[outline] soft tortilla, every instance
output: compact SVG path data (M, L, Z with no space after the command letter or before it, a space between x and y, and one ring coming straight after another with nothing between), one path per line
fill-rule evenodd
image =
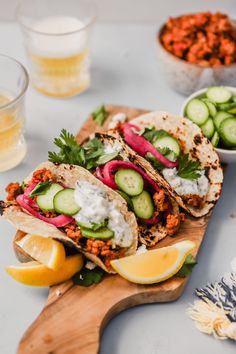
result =
M184 152L189 154L192 158L198 160L201 164L201 168L206 169L209 182L209 189L205 199L204 206L201 208L197 208L186 204L179 195L175 192L167 181L152 166L146 159L145 167L151 172L159 183L166 188L179 205L195 217L200 217L206 215L213 207L219 198L221 193L223 180L223 173L218 155L209 141L203 134L200 128L188 119L178 116L172 114L167 112L160 111L158 112L153 112L142 115L129 122L141 128L153 126L157 129L162 129L167 131L183 143Z
M73 165L62 164L58 165L50 162L45 162L38 166L35 170L45 168L51 171L55 175L57 176L57 182L62 184L70 188L75 188L76 182L79 180L85 180L102 188L107 194L108 199L113 201L122 214L132 230L133 236L133 244L127 249L126 256L131 255L136 252L138 240L136 219L133 213L128 211L127 205L123 198L117 193L103 184L88 171L81 167ZM51 237L62 242L68 246L72 247L85 254L85 256L106 271L113 273L113 271L107 269L103 262L98 257L86 252L77 244L56 227L34 217L22 210L22 208L17 205L10 202L6 202L1 207L3 217L13 224L17 229L30 234L37 234L46 237ZM25 179L25 184L31 180L34 171Z

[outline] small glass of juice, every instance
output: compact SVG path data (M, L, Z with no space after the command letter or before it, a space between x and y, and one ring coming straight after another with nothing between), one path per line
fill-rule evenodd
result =
M57 97L57 98L77 95L89 88L90 84L90 77L89 40L92 26L95 20L96 14L95 6L92 0L22 0L19 5L17 11L17 17L23 31L24 42L29 61L31 82L34 87L40 92L48 96Z
M0 172L8 170L19 164L25 156L26 152L26 145L23 134L24 130L24 123L25 119L24 112L24 98L28 85L28 81L29 81L27 72L21 63L10 57L4 55L0 55Z

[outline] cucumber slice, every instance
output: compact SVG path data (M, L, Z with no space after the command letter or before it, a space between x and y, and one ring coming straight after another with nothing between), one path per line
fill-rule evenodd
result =
M188 118L198 125L201 125L205 123L209 117L209 111L207 105L199 99L192 99L188 104L186 108L186 114Z
M236 114L236 107L234 108L233 108L229 110L228 109L228 113L232 114Z
M162 137L156 140L153 144L157 149L157 150L165 148L167 148L174 152L178 158L179 154L180 156L180 147L178 141L174 138L170 136L164 136L166 137Z
M74 189L71 188L67 188L60 191L55 195L53 200L54 206L55 211L62 214L67 215L73 215L77 213L80 209L80 208L76 202L75 203L74 194Z
M231 146L236 146L236 119L234 116L233 118L229 117L231 118L226 118L220 125L219 129L219 133L222 139L226 145Z
M209 112L212 118L213 117L216 115L217 111L215 104L213 102L206 98L202 98L201 100L207 105Z
M209 118L205 124L201 126L201 128L203 132L204 135L209 139L213 136L215 129L214 124L212 118Z
M219 143L220 137L218 132L216 131L215 131L213 136L211 140L212 145L215 147L217 147Z
M229 102L231 103L226 103L220 104L218 105L219 109L219 110L223 111L227 111L228 112L236 108L236 102Z
M219 129L221 122L225 120L226 118L233 117L227 112L223 111L219 111L214 118L214 123L215 125L217 130L219 131Z
M110 239L114 237L114 232L108 228L103 228L99 230L95 231L91 230L92 229L81 228L81 233L83 237L88 238L97 239L106 240Z
M143 191L144 183L142 176L137 172L135 170L129 169L122 169L124 170L120 170L115 173L115 181L118 187L129 196L134 196L138 195Z
M116 191L126 200L126 201L130 209L133 210L133 206L131 198L124 192L119 190Z
M104 228L105 226L106 228L107 222L104 220L103 222L96 224L98 223L84 223L77 221L76 224L82 228L90 229L94 231L97 231Z
M225 103L229 101L232 97L232 93L225 87L220 87L214 86L216 87L211 87L207 90L206 94L207 98L211 100L216 103Z
M50 187L47 190L45 194L37 196L37 198L36 202L40 209L47 211L54 211L54 205L53 201L54 197L58 192L63 190L64 189L61 185L56 183L52 183Z
M132 200L134 211L137 217L144 219L148 219L152 217L154 210L154 208L151 196L150 195L147 191L143 191L140 195L133 197Z

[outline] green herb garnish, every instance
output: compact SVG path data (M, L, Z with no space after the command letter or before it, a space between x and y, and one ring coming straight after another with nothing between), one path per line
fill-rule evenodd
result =
M64 163L78 165L83 167L89 170L95 168L101 164L103 164L106 156L110 154L104 154L104 146L102 142L98 139L94 138L89 141L82 146L76 142L75 137L64 129L62 129L59 138L54 138L54 144L60 149L58 153L54 152L48 152L48 158L50 162L57 163ZM100 156L103 160L99 160ZM111 159L111 157L108 158Z
M79 226L84 228L85 229L89 229L95 231L96 231L102 228L107 227L108 223L108 219L105 219L105 220L99 223L94 223L84 224L80 224L78 221L78 224Z
M199 178L201 175L201 171L200 162L198 161L193 160L189 159L189 154L184 154L179 157L179 166L178 171L177 173L179 177L191 180L195 180Z
M147 140L153 144L154 144L156 140L163 137L169 136L171 135L164 130L156 130L155 127L147 127L145 128L139 132L139 135L143 135Z
M160 171L164 169L165 167L164 165L155 158L152 154L148 152L145 157L153 166L156 169ZM167 147L162 147L164 148L158 148L158 150L160 153L171 161L176 161L177 157L177 155L171 150Z
M190 275L194 266L197 264L195 257L190 254L186 257L186 258L184 263L180 270L176 273L176 276L181 277L185 277Z
M107 118L109 114L106 110L104 105L99 106L94 112L93 111L91 115L92 115L94 121L100 126L102 126Z
M104 275L104 273L102 269L98 267L95 268L91 270L86 268L84 268L79 272L75 274L72 278L72 280L75 285L79 285L87 287L93 284L98 284L102 279Z
M103 165L112 160L118 157L119 155L119 153L117 152L112 152L114 153L110 153L102 155L98 158L97 163L99 165Z
M44 195L47 191L51 185L53 183L50 181L46 181L44 182L40 182L32 191L29 196L30 198L31 196L31 198L35 196Z
M22 185L20 186L23 192L24 192L24 191L26 187L26 185L24 181L20 184Z

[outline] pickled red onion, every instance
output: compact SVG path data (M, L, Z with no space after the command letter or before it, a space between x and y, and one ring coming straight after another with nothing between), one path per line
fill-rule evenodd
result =
M146 223L148 225L154 225L158 223L161 219L161 215L159 214L158 216L147 219L142 219L144 223Z
M26 187L24 191L24 195L27 195L28 196L35 188L39 183L35 182L33 182L27 187Z
M42 215L31 207L28 199L30 199L29 197L23 194L20 194L16 199L17 203L30 214L35 217L49 224L51 224L57 227L62 227L68 224L74 220L72 217L64 215L60 215L56 217L50 218L48 218Z
M133 150L143 157L149 152L150 153L162 164L167 168L173 168L178 166L178 161L173 162L168 159L159 152L147 139L134 133L133 130L134 129L138 131L141 129L135 125L129 123L125 123L123 127L124 135L124 139L127 144L130 145Z
M100 167L96 169L96 174L97 178L101 180L103 183L107 185L113 189L117 189L117 186L114 180L113 174L111 174L117 170L124 169L132 169L136 171L143 177L144 181L148 183L149 186L150 184L155 191L160 191L160 187L149 177L147 173L142 170L141 168L130 162L126 161L116 160L114 160L109 162L103 167L102 171Z

